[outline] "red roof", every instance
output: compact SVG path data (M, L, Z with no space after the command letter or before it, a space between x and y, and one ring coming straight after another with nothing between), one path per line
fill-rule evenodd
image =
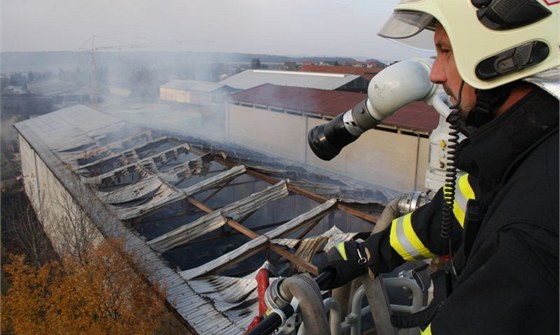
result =
M259 105L263 105L303 112L335 116L350 109L358 103L366 98L366 94L361 93L304 88L274 85L272 84L264 84L259 86L233 94L230 98L232 100L241 101Z
M429 132L436 128L439 121L439 115L435 109L422 101L415 101L403 107L391 116L386 118L382 123L382 124L395 127L411 129Z
M357 104L367 98L367 94L351 92L292 87L268 84L264 84L253 88L236 93L230 96L230 100L271 107L335 117L349 110ZM431 131L437 126L438 120L438 114L432 107L423 102L414 102L405 106L399 110L393 115L385 119L382 124L393 127L404 128L422 131Z

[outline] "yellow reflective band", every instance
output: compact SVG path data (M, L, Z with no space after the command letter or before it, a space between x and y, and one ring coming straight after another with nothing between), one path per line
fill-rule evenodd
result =
M344 243L345 242L342 242L337 245L337 250L338 250L340 254L343 259L343 260L347 261L348 260L347 257L345 248Z
M390 238L390 243L394 250L406 260L411 261L424 259L434 257L434 255L426 248L417 235L412 226L411 213L394 220L391 227Z
M426 258L430 258L435 257L424 245L418 237L414 230L412 226L411 215L406 217L405 217L404 221L404 225L403 225L405 233L408 239L419 254Z
M468 199L474 199L475 197L474 191L468 181L468 174L463 175L459 180L459 187L462 194Z
M453 212L455 217L459 223L461 227L464 227L465 216L465 212L464 211L458 203L457 201L454 201L453 206Z
M429 324L427 328L423 331L422 331L420 335L432 335L431 328L431 324Z
M392 222L390 234L390 244L393 249L404 259L409 261L414 259L405 249L401 244L399 241L399 236L397 232L397 227L399 224L399 220L401 220L401 218L397 218L399 219L394 219ZM411 214L406 214L409 215Z
M455 200L453 206L453 212L455 217L461 226L464 227L465 215L468 200L474 199L475 197L474 192L468 181L468 174L465 174L458 179L458 184L459 188L455 195Z

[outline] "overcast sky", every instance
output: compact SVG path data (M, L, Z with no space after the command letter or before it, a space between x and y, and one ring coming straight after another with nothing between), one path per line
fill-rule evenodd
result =
M297 56L345 56L361 58L375 58L387 60L398 60L427 55L376 36L377 32L388 17L398 0L1 0L1 52L16 51L75 51L92 47L92 36L96 48L111 47L115 49L201 51L235 52Z

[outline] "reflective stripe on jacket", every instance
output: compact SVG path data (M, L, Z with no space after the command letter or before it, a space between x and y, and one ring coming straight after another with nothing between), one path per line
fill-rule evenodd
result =
M424 233L423 235L423 230L429 229L423 217L416 223L415 218L419 217L414 213L410 213L396 219L392 222L390 234L390 245L405 261L415 261L434 257L438 253L429 249L427 241L424 240L431 235ZM462 229L464 225L466 208L469 200L475 199L475 193L468 180L469 174L463 174L457 178L456 188L453 207L454 219L455 223Z

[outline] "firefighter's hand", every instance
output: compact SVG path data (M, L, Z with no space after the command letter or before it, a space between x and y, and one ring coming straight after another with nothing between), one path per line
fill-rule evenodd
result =
M327 252L327 261L324 265L320 267L320 272L331 272L330 279L325 281L320 288L324 290L332 289L341 286L354 279L366 273L368 269L367 265L368 261L366 254L365 246L361 243L354 241L346 241L338 244Z

